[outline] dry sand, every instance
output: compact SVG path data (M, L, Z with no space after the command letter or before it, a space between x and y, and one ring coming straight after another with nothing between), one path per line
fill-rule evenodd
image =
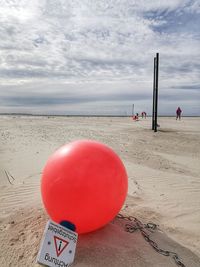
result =
M0 225L0 266L39 266L35 262L44 228L48 218L42 204L40 194L40 179L43 168L49 156L60 146L71 141L79 139L93 139L109 145L122 159L128 172L129 182L128 197L121 213L130 216L135 216L144 223L153 222L159 225L159 229L150 234L152 239L156 241L160 248L177 252L185 266L200 266L200 129L200 118L183 118L180 122L172 118L159 118L160 129L158 133L151 132L151 119L149 118L135 122L128 118L59 117L9 116L2 116L0 118L0 133ZM130 234L124 230L126 221L117 218L104 228L92 233L80 236L78 242L74 265L78 267L102 266L109 267L120 266L127 267L136 266L140 267L159 266L176 266L174 259L159 254L146 242L139 231Z

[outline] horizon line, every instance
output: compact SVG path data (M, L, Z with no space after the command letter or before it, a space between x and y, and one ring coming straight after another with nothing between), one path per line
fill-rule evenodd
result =
M6 115L13 116L38 116L55 117L130 117L134 116L132 114L128 115L117 115L105 114L107 115L99 114L42 114L24 113L14 113L10 112L12 113L0 113L0 116ZM158 117L176 117L176 115L158 115ZM200 117L200 115L184 115L181 117ZM152 115L148 115L147 117L152 117Z

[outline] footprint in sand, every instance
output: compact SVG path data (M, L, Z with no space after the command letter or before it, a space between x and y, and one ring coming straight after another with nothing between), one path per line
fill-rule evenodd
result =
M141 190L141 188L136 180L134 180L134 182L138 190Z

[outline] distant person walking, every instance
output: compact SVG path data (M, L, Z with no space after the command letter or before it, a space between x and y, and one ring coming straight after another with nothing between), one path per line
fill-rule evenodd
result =
M144 110L141 114L142 118L145 118L146 120L146 115L147 115L145 111Z
M178 107L176 111L176 120L179 119L180 120L181 119L181 115L182 111L180 107Z

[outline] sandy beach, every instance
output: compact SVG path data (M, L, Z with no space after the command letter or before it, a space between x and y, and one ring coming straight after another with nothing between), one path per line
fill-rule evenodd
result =
M160 226L154 231L148 233L161 249L175 251L186 267L200 267L200 140L200 117L183 117L181 121L177 121L172 117L165 117L159 118L159 131L155 134L151 129L151 118L141 119L137 122L128 117L75 117L0 115L0 152L0 266L38 266L36 259L45 225L48 219L41 200L40 189L40 181L43 168L49 156L59 147L74 140L83 139L97 140L111 147L121 158L127 170L129 182L127 199L121 211L123 215L135 217L144 223L152 222ZM143 267L177 266L173 258L159 254L145 241L139 230L131 233L125 231L126 220L117 218L105 227L95 232L79 236L75 258L73 266L81 267L100 266L108 267L121 266L125 267L138 266Z

